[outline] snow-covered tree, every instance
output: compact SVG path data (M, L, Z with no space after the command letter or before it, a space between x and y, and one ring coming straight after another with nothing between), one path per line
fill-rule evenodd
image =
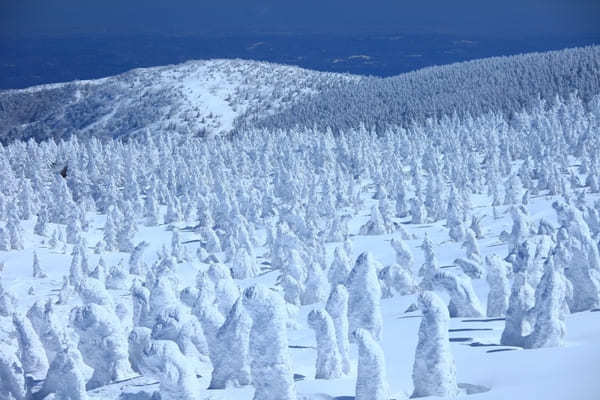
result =
M214 352L217 356L213 359L213 368L212 377L210 385L210 389L222 389L228 386L243 386L251 383L250 370L249 345L249 338L252 321L243 306L240 298L234 305L228 315L224 323L219 329L216 342L219 349Z
M337 343L336 334L333 321L327 311L314 309L308 315L308 326L314 330L317 344L316 374L314 379L334 379L342 376L342 361Z
M342 284L335 286L332 290L326 304L326 310L331 317L334 325L336 337L336 341L342 364L342 372L347 375L350 371L349 347L350 349L349 338L348 309L348 303L349 297L347 289Z
M24 243L22 235L22 229L19 221L15 216L11 216L11 213L8 220L6 224L6 230L8 231L8 235L10 244L10 248L14 250L20 250L24 249Z
M426 234L422 243L421 248L424 253L425 262L420 268L418 273L422 278L420 283L420 287L425 290L433 290L434 277L439 270L439 266L433 250L433 244Z
M484 314L483 309L472 286L471 280L468 276L460 274L455 274L444 271L439 271L434 278L434 286L442 288L447 291L451 301L448 305L448 310L451 317L482 317Z
M37 254L38 253L34 251L33 258L33 272L32 276L35 278L45 278L48 276L47 275L44 270L40 267L39 260Z
M41 236L46 236L48 233L48 210L46 205L42 203L42 204L38 213L35 226L34 227L34 233Z
M231 261L231 271L233 279L244 279L256 277L260 272L260 268L256 261L248 251L243 247L239 247L235 252Z
M392 238L390 243L395 251L396 255L396 263L402 267L406 268L410 270L413 266L414 260L411 250L401 238Z
M395 264L384 267L378 274L382 291L382 298L388 298L393 297L394 293L401 295L414 294L417 290L418 286L411 271L396 264Z
M339 284L345 284L346 281L351 270L351 266L350 261L346 253L342 247L337 247L334 251L334 257L328 271L328 280L331 286L333 287Z
M346 285L348 289L349 297L348 315L350 332L354 332L357 328L363 328L369 331L376 340L381 340L381 334L383 322L380 307L380 300L382 296L381 289L377 275L377 269L376 262L373 257L368 251L360 255L357 259L355 265L348 278Z
M384 353L380 345L368 330L360 328L353 332L354 339L358 344L359 353L355 394L355 400L385 400L389 399L389 391Z
M359 234L364 235L379 235L387 233L391 233L390 232L387 227L379 209L375 204L371 210L370 220L365 223L360 229Z
M26 398L27 391L23 367L15 351L7 346L0 346L0 398L10 400L25 400Z
M573 295L569 302L570 312L576 312L586 310L600 306L600 257L598 247L592 238L589 228L583 219L581 212L572 206L554 202L553 206L556 210L559 222L566 232L566 237L562 241L559 237L559 242L562 246L562 252L561 267L566 268L565 274L573 286Z
M319 264L314 262L308 264L306 280L304 284L304 290L302 294L301 303L305 305L313 304L325 301L329 293L329 286L326 275Z
M250 330L249 349L251 364L251 378L255 389L254 400L296 400L296 392L288 349L286 326L287 314L283 300L279 295L260 285L255 285L245 290L243 296L243 303L252 319L252 325Z
M91 389L133 376L128 358L127 341L126 333L122 329L120 321L113 311L96 304L89 304L82 307L77 307L72 310L71 321L80 338L78 347L82 354L84 361L94 369L94 373L86 388Z
M487 317L503 317L505 314L508 307L508 301L510 294L510 284L508 278L508 265L499 256L494 255L486 257L487 272L486 279L489 286L489 289L487 301Z
M529 333L530 328L529 317L530 310L534 305L534 289L527 283L526 271L515 271L508 306L506 313L505 327L502 333L500 343L504 345L515 346L523 346L523 336Z
M467 258L471 259L477 262L481 261L481 256L478 243L477 242L475 233L471 229L467 229L465 234L464 241L461 247L465 248Z
M568 283L560 267L554 264L553 256L550 256L545 264L545 271L535 293L536 301L533 312L535 313L535 323L532 331L524 340L524 344L526 348L535 348L559 346L563 344L563 340L566 333L566 326L564 321L565 315L567 297Z
M135 370L147 376L152 376L160 381L159 391L161 399L170 400L194 400L198 398L198 394L201 390L201 386L196 376L194 368L189 359L184 356L175 342L170 340L153 340L151 336L151 330L144 327L136 327L130 334L128 339L129 347L129 357Z
M412 397L438 396L455 396L458 392L456 380L456 368L450 348L448 329L450 320L447 308L441 299L434 292L425 291L420 294L418 298L419 309L424 313L419 329L419 338L416 350L412 376L413 380L414 390Z
M43 345L40 340L29 319L25 316L14 313L13 316L13 324L15 328L19 349L19 354L25 376L30 377L36 380L41 380L45 378L49 367L48 360Z
M90 369L83 361L81 354L77 349L70 347L66 347L57 353L55 358L50 365L48 373L41 390L38 394L44 396L50 394L55 394L55 399L60 400L86 400L89 398L86 391L86 382L89 377L86 371Z

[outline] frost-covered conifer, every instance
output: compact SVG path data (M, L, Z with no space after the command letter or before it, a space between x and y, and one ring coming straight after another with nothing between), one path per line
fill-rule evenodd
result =
M35 212L36 205L35 202L34 193L29 179L25 178L21 180L20 190L18 196L19 215L20 219L25 220L30 219Z
M131 292L133 305L133 318L134 326L143 326L148 327L154 324L150 317L150 290L146 287L141 285L139 281L135 281L131 288Z
M561 267L554 265L553 256L550 256L545 264L545 271L535 293L536 301L534 310L535 316L535 321L532 332L524 340L524 346L527 348L535 348L559 346L563 344L563 340L566 333L566 326L564 320L565 314L568 285L567 281L562 272Z
M52 301L51 299L44 305L38 301L27 311L27 317L30 321L39 338L43 345L48 360L51 364L58 352L60 352L65 344L66 340L63 332L54 314Z
M79 336L79 343L78 347L82 354L84 361L94 369L94 373L86 387L92 389L116 381L128 378L133 375L128 357L127 338L119 320L112 310L96 304L89 304L82 307L77 307L72 310L71 317L71 322Z
M377 271L376 262L373 257L368 251L360 255L357 259L355 265L350 274L346 285L348 289L349 297L349 307L348 311L349 325L350 332L354 332L357 328L363 328L372 333L373 337L377 340L381 340L382 322L383 324L380 306L380 300L382 296L381 289L377 275Z
M23 367L15 351L7 346L0 346L0 398L10 400L26 400L26 385Z
M387 266L380 271L378 275L382 289L382 298L388 298L393 297L394 292L396 292L400 295L412 294L416 292L418 286L411 271L396 264Z
M40 340L29 319L26 317L15 313L13 316L13 324L15 328L18 342L20 359L25 376L30 377L36 380L41 380L45 378L49 367L48 360L43 345Z
M353 332L354 339L358 344L359 357L358 362L355 396L355 400L385 400L389 399L389 392L384 353L381 347L368 330L360 328Z
M77 287L84 278L83 271L81 267L81 257L79 251L76 251L73 255L71 262L69 273L69 282L73 287Z
M45 380L42 388L38 394L44 396L51 394L55 394L55 400L86 400L89 398L86 391L86 382L89 377L86 371L90 369L83 361L80 353L76 348L66 347L57 353L57 355L50 365L47 378Z
M484 217L478 217L474 215L472 217L472 221L470 226L470 230L474 232L476 240L477 239L481 239L485 236L483 236L483 232L481 226L481 221Z
M433 244L426 234L422 243L421 248L424 253L425 261L419 270L418 274L422 277L422 279L419 286L425 290L432 290L434 277L439 270L438 262L433 251Z
M483 309L471 284L471 280L468 276L460 274L454 274L444 271L439 271L434 278L435 285L446 290L450 298L450 302L448 306L449 313L451 317L482 317L484 314Z
M506 314L505 326L501 338L500 343L504 345L515 346L523 346L523 337L529 332L529 314L531 309L534 305L534 290L527 282L526 271L515 271L511 293Z
M396 263L403 267L408 269L412 269L414 260L411 250L401 238L392 238L390 243L395 251L396 255Z
M233 279L243 279L256 277L260 272L259 266L256 261L244 247L237 248L231 261L231 271Z
M499 256L494 255L486 257L487 272L486 279L490 289L489 289L487 301L487 317L503 317L506 313L508 306L508 301L510 294L510 284L508 278L508 265Z
M336 334L333 321L327 311L314 309L309 313L307 319L309 327L314 330L317 344L316 374L314 379L334 379L342 376L342 362L337 343Z
M149 245L149 242L143 241L137 244L131 253L128 263L129 265L129 273L132 274L142 276L147 272L147 267L143 260L143 256L144 252Z
M409 206L407 202L406 190L405 185L402 179L399 179L396 185L396 195L395 200L396 216L402 218L408 214Z
M122 221L117 230L116 238L115 239L118 250L122 252L132 252L135 246L133 241L136 230L135 222L131 213L127 213L124 217Z
M410 209L411 223L416 224L422 224L426 222L427 216L427 212L425 207L421 198L417 196L410 200Z
M116 234L117 229L116 225L116 221L114 219L113 213L109 211L107 214L106 221L104 227L103 239L105 246L105 250L110 251L117 249Z
M180 208L181 208L178 199L174 195L169 194L167 198L167 208L166 213L164 217L164 224L170 224L178 222L182 220Z
M38 213L35 226L34 227L34 233L41 236L46 236L48 233L48 212L47 207L43 202Z
M255 285L245 290L243 296L243 303L252 320L249 343L249 351L251 363L251 378L255 389L254 400L296 400L296 392L288 349L286 326L287 314L284 302L278 294L260 285Z
M600 306L600 257L598 248L592 237L588 226L583 219L581 212L574 207L559 203L554 203L553 206L556 210L559 223L565 229L567 236L564 240L558 240L563 246L563 258L561 267L566 268L565 274L573 286L573 295L569 302L570 312L577 312Z
M48 276L47 275L44 270L40 267L39 260L36 252L34 250L33 259L33 277L36 278L45 278Z
M475 233L471 229L467 229L462 246L466 252L467 258L474 260L474 261L479 262L481 258L481 256L478 243L477 242Z
M51 249L55 249L58 244L58 234L57 229L54 229L52 233L51 237L48 243ZM0 233L0 238L1 236L1 231Z
M304 285L304 290L302 294L301 303L305 305L313 304L322 302L326 300L330 290L326 275L319 264L314 262L308 264L307 273L307 278Z
M448 311L442 300L433 292L425 291L419 295L418 300L419 307L424 315L419 328L419 338L416 350L412 376L413 380L414 390L411 397L440 396L453 397L459 392L456 381L456 370L454 360L450 348L448 329L450 320Z
M97 265L94 270L90 272L89 276L93 278L97 279L101 282L105 284L107 275L106 270L106 266L103 258L101 257L99 260Z
M227 316L231 308L240 295L240 291L236 283L232 278L230 270L224 264L218 263L212 263L208 270L208 275L214 284L215 298L215 303L223 316Z
M301 305L301 297L304 292L304 283L307 277L305 262L300 255L294 248L288 251L284 267L281 275L279 279L284 292L284 300L290 304Z
M183 262L184 249L183 248L180 239L179 234L175 229L172 234L171 243L171 256L179 263Z
M19 221L16 217L9 213L9 218L6 224L6 230L8 231L8 235L10 244L10 248L14 250L20 250L24 249L24 243L22 235L22 229Z
M350 344L349 343L348 306L348 301L349 297L347 289L343 285L339 284L332 289L326 304L326 310L331 317L334 325L336 337L336 341L341 359L342 363L342 371L344 374L348 374L351 368L350 364L349 353Z
M79 218L76 209L72 209L67 220L66 233L66 240L68 244L74 244L74 245L79 243L81 239L81 232L82 230Z
M458 258L454 260L454 265L460 267L463 272L467 276L472 279L481 279L484 273L484 272L478 261L475 261L471 259L462 258Z
M83 304L96 304L106 306L110 309L114 308L113 300L112 298L106 289L104 282L91 277L86 278L81 280L80 284L78 285L77 290L82 300Z
M204 242L204 246L209 253L216 253L221 251L221 242L219 238L211 227L204 227L200 229L200 232Z
M228 315L224 323L218 330L215 343L218 348L214 352L213 369L211 382L209 387L212 389L223 389L230 385L235 386L243 386L251 383L250 372L249 345L249 338L252 321L243 306L240 298L234 305Z
M462 214L461 212L463 207L459 197L454 188L452 188L448 202L446 219L447 219L446 225L449 230L449 235L452 240L456 242L460 242L464 239L465 235L465 228L462 219Z
M504 205L508 205L520 203L522 198L523 188L521 180L517 174L513 174L507 180L505 187L505 192Z
M0 251L6 251L10 250L10 244L9 240L8 233L6 230L1 227L0 228Z
M378 207L374 205L371 210L370 220L361 227L359 233L361 235L379 235L389 233L382 215Z
M156 377L160 382L159 390L161 399L170 400L197 400L201 388L193 366L188 358L184 356L175 342L168 340L152 340L150 328L136 327L130 334L128 339L130 359L133 367L143 375Z
M513 220L513 224L512 229L507 239L509 248L509 251L514 251L521 243L527 239L532 232L532 230L529 219L527 214L527 210L523 206L519 207L511 207L511 215ZM502 235L501 237L507 235Z
M345 218L340 216L335 216L331 224L327 238L328 242L343 242L348 234L348 226L347 222Z
M152 186L147 193L144 202L144 208L145 226L154 226L158 225L159 221L159 208L158 203L156 200L156 195Z
M328 281L332 287L339 284L345 284L346 281L351 270L351 266L350 261L346 253L342 247L337 247L334 251L334 258L332 262L328 271Z

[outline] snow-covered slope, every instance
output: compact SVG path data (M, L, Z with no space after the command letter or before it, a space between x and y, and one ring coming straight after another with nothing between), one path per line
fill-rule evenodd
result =
M304 70L300 68L260 62L240 60L212 60L208 61L191 61L178 65L136 69L114 77L100 79L39 86L21 90L11 90L0 92L0 140L58 138L73 135L84 136L116 137L136 134L144 131L169 130L192 135L217 134L229 133L234 126L236 118L249 114L265 117L293 103L306 96L336 85L347 80L356 80L360 78L344 75Z
M508 115L534 106L540 98L550 103L557 96L565 98L575 91L587 102L600 91L600 46L492 58L424 69L390 78L365 77L312 71L289 66L242 60L191 61L180 65L138 69L113 77L96 80L47 85L21 90L0 91L0 140L62 138L72 136L122 137L147 131L173 131L190 135L221 134L258 128L272 131L296 127L343 130L364 128L382 133L394 126L404 126L454 114L476 116L490 111Z
M600 96L587 103L574 96L515 115L512 123L497 114L449 119L379 136L364 130L334 134L330 131L247 131L226 140L162 132L129 140L15 141L0 149L0 399L86 398L108 400L149 399L158 390L163 400L250 400L258 390L257 400L402 400L417 390L443 394L447 398L494 400L505 399L598 400L600 392L597 365L600 354L600 183ZM343 375L338 364L321 362L333 344L348 362ZM47 167L57 160L67 163L65 177ZM389 387L389 395L358 397L368 387L383 392ZM313 309L320 310L321 326L308 317ZM328 305L332 288L337 289L336 307ZM435 308L423 300L439 297ZM342 346L351 337L360 342ZM535 334L548 340L532 342ZM496 265L485 259L495 255Z

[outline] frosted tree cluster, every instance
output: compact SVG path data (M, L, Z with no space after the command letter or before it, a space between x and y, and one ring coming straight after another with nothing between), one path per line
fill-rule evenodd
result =
M599 205L588 194L599 192L600 168L598 128L600 99L564 93L552 99L533 101L522 111L502 103L513 114L509 120L500 113L479 109L471 115L449 114L405 126L386 121L378 132L344 118L332 122L338 129L298 128L281 130L239 129L229 137L198 137L181 133L177 125L130 136L128 140L73 137L65 140L17 141L0 145L0 249L8 263L26 253L22 268L30 281L25 288L14 284L14 264L4 278L0 267L0 398L27 399L30 394L40 398L86 399L87 391L141 375L157 380L162 399L197 399L206 391L253 385L256 400L287 400L297 398L288 331L299 327L314 330L316 378L333 379L353 374L352 343L358 350L356 399L389 399L382 343L382 298L419 294L419 308L423 313L413 371L414 396L454 396L457 392L454 364L448 342L449 317L506 317L501 343L528 348L559 346L565 341L567 314L600 307ZM490 257L487 240L493 216L480 213L473 194L495 209L496 218L511 217L513 226L493 246L506 244L509 253ZM529 205L550 196L565 199L555 204L556 222L540 221ZM380 252L386 256L364 252L364 242L391 239ZM473 288L488 284L487 311L482 305ZM460 251L460 257L446 265L444 245ZM451 301L447 306L432 290L446 293ZM263 280L275 283L271 288L254 283ZM435 227L443 236L427 236ZM154 234L165 243L155 247ZM265 125L277 126L279 121L265 120Z

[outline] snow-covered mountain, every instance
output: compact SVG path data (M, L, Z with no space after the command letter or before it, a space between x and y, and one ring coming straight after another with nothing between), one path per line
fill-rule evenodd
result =
M344 75L304 70L300 68L246 60L211 60L207 61L192 61L177 65L138 69L110 78L38 86L22 90L11 90L0 92L0 139L7 140L34 138L38 139L67 137L71 135L85 136L116 137L131 135L146 131L168 130L196 135L229 133L240 116L267 116L307 96L330 88L343 82L361 78Z
M535 106L540 98L551 103L557 96L565 98L575 91L585 102L600 91L600 46L550 52L492 58L425 69L385 79L319 72L288 66L253 61L237 60L192 61L179 65L134 70L118 76L96 80L39 86L27 89L0 92L0 140L62 138L72 136L122 137L147 131L172 131L190 135L223 134L246 129L263 128L273 131L295 127L341 130L365 128L381 133L393 126L405 126L432 118L438 119L455 114L475 116L490 112L510 115Z

